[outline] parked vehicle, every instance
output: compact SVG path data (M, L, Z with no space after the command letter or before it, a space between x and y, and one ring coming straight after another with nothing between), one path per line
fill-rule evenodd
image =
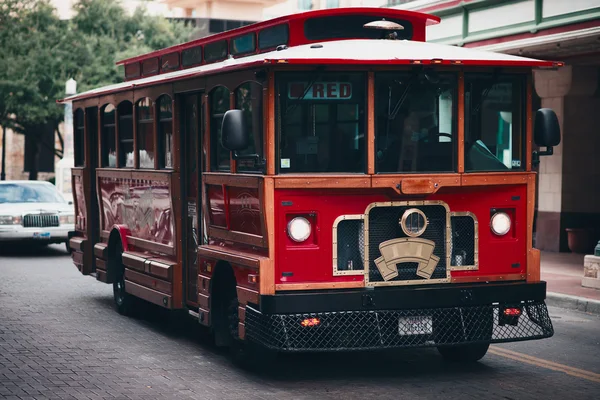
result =
M72 204L66 201L54 185L44 181L2 181L0 185L0 242L18 242L29 241L45 245L53 243L65 243L68 252L70 250L68 244L68 232L74 230L74 208Z

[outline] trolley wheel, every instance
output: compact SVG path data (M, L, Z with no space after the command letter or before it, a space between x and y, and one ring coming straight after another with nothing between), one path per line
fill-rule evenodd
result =
M477 362L485 356L490 345L489 343L475 343L477 344L472 344L453 346L439 346L438 350L444 359L454 362L467 363Z
M125 291L124 267L121 260L122 250L122 246L119 242L113 254L112 254L115 271L115 278L113 282L113 296L116 308L119 314L129 316L133 315L135 297Z

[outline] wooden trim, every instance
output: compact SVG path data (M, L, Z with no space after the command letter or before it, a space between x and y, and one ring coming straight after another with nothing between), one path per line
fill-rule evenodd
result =
M360 281L329 282L311 283L296 283L276 284L274 288L278 291L305 290L335 289L356 288L361 288L365 286L364 281L360 280Z
M367 128L367 174L375 174L375 81L374 72L368 72L368 89L367 94L368 98L367 115L367 119L368 123Z
M132 108L132 118L133 140L133 159L134 157L133 169L139 169L139 158L138 153L139 149L138 138L138 129L137 110L138 106L137 101L134 101ZM117 161L117 166L119 165Z
M220 247L212 245L204 245L198 247L198 256L216 260L221 260L226 261L232 264L243 266L255 269L259 269L260 265L260 262L264 257L250 255L237 250L229 249L224 249Z
M210 99L208 93L203 96L204 108L204 121L203 121L205 128L204 134L205 144L204 142L205 150L205 159L206 171L211 171L211 158L212 154L211 143L210 108Z
M206 295L198 293L198 307L206 310L210 310L210 295Z
M74 251L71 253L72 259L74 264L81 265L83 264L83 253L79 251Z
M532 92L533 90L532 75L528 73L526 84L527 88L526 93L526 151L525 157L526 161L526 171L532 171L532 147L533 125L533 105Z
M79 237L72 237L69 241L69 247L72 249L80 251L84 251L85 244L87 240L85 238Z
M145 272L146 270L145 266L146 258L132 253L133 252L124 251L121 257L123 264L127 267L134 269L138 271Z
M234 153L230 152L230 172L234 175L237 171L237 163L235 159L233 158L233 154ZM229 109L232 110L236 108L236 97L235 99L236 94L235 90L231 91L230 92L230 102Z
M96 272L96 279L101 282L106 283L108 283L107 275L106 271L99 269L97 269Z
M541 282L541 271L540 267L541 261L541 252L537 249L531 248L528 252L527 277L527 282Z
M175 256L175 248L172 246L154 242L147 240L138 238L131 236L126 236L128 245L133 246L140 249L147 250L153 252L163 253L171 256Z
M115 128L115 155L116 159L115 162L115 166L118 167L120 166L120 132L119 134L120 128L120 124L118 108L119 103L115 103L114 105L115 109L114 108ZM98 169L97 172L99 172Z
M161 155L159 151L158 131L159 105L155 98L153 100L153 135L154 157L154 169L157 170L159 169L159 158Z
M99 258L105 260L107 259L107 252L108 248L107 244L103 243L96 243L94 246L94 255Z
M506 173L491 173L469 174L462 175L462 186L474 186L497 185L525 184L528 180L528 173L524 172L508 172Z
M227 230L229 229L213 226L208 226L208 232L209 236L225 240L228 240L245 244L252 246L262 247L266 247L262 236L242 232Z
M319 175L280 175L274 178L276 189L289 189L293 188L312 189L341 188L367 188L371 187L371 177L367 175L357 175L353 176L343 175L328 175L323 174Z
M84 171L83 167L73 167L72 169L71 167L71 172L72 176L78 176L82 177L83 175L83 171Z
M198 274L198 280L197 285L199 294L204 294L202 295L210 296L210 284L211 278L207 276L202 275Z
M268 246L268 258L261 263L260 269L259 284L260 292L266 295L275 293L275 280L274 282L275 271L274 264L276 252L275 233L275 211L274 190L275 178L263 178L263 191L264 195L263 200L263 217L265 221L267 248Z
M248 289L243 287L238 286L236 287L237 291L238 301L240 305L247 305L248 303L259 304L260 294L259 292Z
M465 169L465 156L464 152L465 134L465 100L464 96L465 92L464 77L464 71L460 71L458 77L458 102L457 106L458 110L458 118L457 139L458 149L457 153L458 161L458 173L464 173Z
M422 175L376 175L372 177L371 187L376 188L390 188L401 194L413 194L420 193L418 189L426 180L428 188L431 185L433 191L429 193L434 193L444 187L456 187L461 186L461 176L457 174L429 175ZM407 189L407 193L403 191Z
M273 71L270 71L268 75L268 105L267 112L268 116L267 135L265 142L267 147L267 175L275 175L276 167L276 153L275 149L276 143L275 108L275 75Z
M158 260L154 259L148 259L145 264L146 272L147 273L157 277L167 279L172 282L174 286L181 286L181 282L173 278L176 275L181 275L179 271L181 270L180 265L182 264L175 263L171 264L167 264ZM176 287L173 293L177 292Z
M166 83L164 84L160 84L157 86L149 86L141 88L135 87L133 91L133 101L136 102L146 97L150 98L154 103L161 96L166 94L173 98L173 83Z
M105 230L101 230L100 235L101 238L104 239L108 239L110 235L110 231Z
M178 308L185 304L184 293L183 263L186 256L183 251L184 247L183 238L185 237L184 232L186 228L184 217L184 212L182 202L183 200L182 195L184 182L181 179L181 174L178 172L171 175L172 180L170 184L171 205L174 215L180 217L174 219L172 228L173 230L173 247L174 255L178 263L178 265L170 271L170 276L173 283L173 303L175 308ZM186 216L187 214L187 204L186 207Z
M239 322L244 323L245 321L245 307L238 307L238 314Z
M97 120L98 125L97 134L97 158L95 167L98 168L102 166L102 155L103 131L102 116L103 112L102 111L102 107L99 106L97 110L98 115ZM116 122L115 120L115 124L116 126Z
M238 325L238 335L241 340L244 340L245 338L245 324L241 322L239 322Z
M451 277L451 283L474 282L486 282L509 281L518 281L525 280L526 277L525 274L506 274L502 275L487 275L473 276L471 275L467 276Z
M239 174L233 175L229 173L208 172L204 174L204 183L211 185L224 185L233 187L254 188L259 188L260 176L254 175Z
M124 276L126 280L136 283L148 288L164 293L171 295L172 293L172 286L171 282L164 281L126 268Z
M159 292L145 287L125 279L125 288L126 292L147 301L165 308L170 309L172 308L172 296L165 294Z
M95 263L97 270L100 269L106 271L107 267L106 266L106 261L100 258L96 257Z
M136 179L162 182L167 183L171 182L172 176L176 172L172 170L137 170L118 168L103 168L95 170L97 177L102 178Z

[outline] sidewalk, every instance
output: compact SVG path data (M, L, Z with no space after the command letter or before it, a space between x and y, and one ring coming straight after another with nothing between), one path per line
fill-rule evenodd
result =
M596 314L600 314L600 290L590 288L582 287L581 282L583 275L583 265L584 255L580 254L566 253L541 252L541 279L547 282L547 304L553 306L572 309Z

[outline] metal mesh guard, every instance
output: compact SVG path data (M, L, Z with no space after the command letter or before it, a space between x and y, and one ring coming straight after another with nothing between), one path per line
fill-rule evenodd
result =
M472 216L451 216L452 234L452 243L451 266L475 266L475 260L476 243L475 236L475 222Z
M371 311L358 311L273 315L265 315L248 306L246 312L246 338L266 347L283 351L336 351L412 347L428 347L440 345L453 345L484 342L495 343L529 340L551 337L554 332L545 302L529 302L521 305L523 310L516 325L498 322L500 306L496 305L426 309ZM302 327L300 322L309 318L320 318L320 324L316 326Z

